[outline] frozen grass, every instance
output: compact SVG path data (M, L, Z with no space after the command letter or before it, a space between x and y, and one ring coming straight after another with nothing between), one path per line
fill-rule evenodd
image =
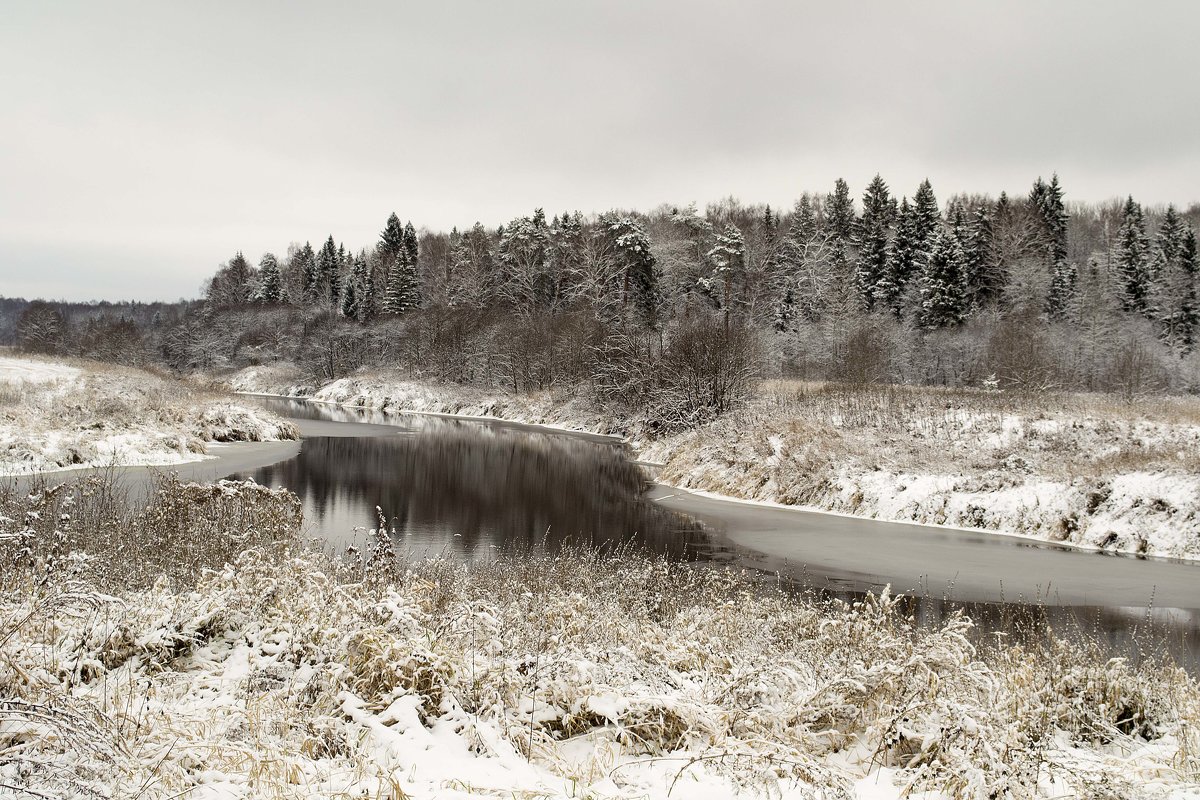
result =
M69 364L8 358L0 359L0 474L16 474L73 467L179 463L203 458L206 441L260 441L297 438L296 427L263 410L234 402L229 396L199 389L151 372L84 361Z
M240 483L204 488L165 482L146 503L124 504L100 476L77 485L0 496L0 787L35 797L272 798L425 797L724 798L736 794L813 798L1185 797L1200 778L1200 686L1171 664L1097 660L1097 651L1043 634L1016 648L979 651L969 641L970 621L957 616L937 630L919 629L890 595L848 605L784 594L740 574L673 564L629 552L615 558L575 550L468 567L444 559L400 564L384 538L359 560L336 564L296 541L297 506L289 494Z

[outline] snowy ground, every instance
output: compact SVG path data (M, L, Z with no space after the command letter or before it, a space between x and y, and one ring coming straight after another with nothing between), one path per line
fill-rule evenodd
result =
M294 426L260 409L188 387L145 371L87 362L71 365L48 361L0 357L0 474L18 474L81 467L174 464L205 458L206 442L265 441L296 438Z
M131 521L115 520L108 527L160 536L139 573L108 558L112 537L91 525L92 495L0 496L0 789L31 797L260 798L698 798L757 797L883 800L898 798L1200 798L1200 686L1177 669L1097 659L1095 653L1055 640L983 653L970 644L961 617L936 630L917 630L892 597L873 598L849 608L756 589L738 575L645 559L562 554L466 568L442 559L405 566L376 549L366 562L337 565L289 540L287 493L228 483L218 488L178 486Z
M299 380L296 370L286 367L246 368L228 380L234 390L312 397L317 400L397 411L406 410L496 417L599 433L629 432L640 458L663 465L657 478L669 484L732 496L891 520L931 523L1005 532L1117 551L1200 559L1200 402L1186 399L1147 399L1132 406L1101 395L1026 396L899 387L848 389L781 382L769 384L748 408L696 430L665 438L648 438L575 398L542 394L514 396L449 385L430 386L385 373L372 373L316 386Z

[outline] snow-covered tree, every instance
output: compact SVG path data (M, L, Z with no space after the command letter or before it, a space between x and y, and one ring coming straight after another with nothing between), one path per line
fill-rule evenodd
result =
M966 305L963 271L964 258L961 246L953 235L939 230L935 235L932 252L925 266L921 279L921 293L922 303L920 316L922 325L928 328L942 328L959 324L965 319Z
M1125 311L1145 314L1150 312L1150 245L1145 226L1144 215L1141 207L1130 195L1124 207L1122 223L1118 234L1114 256L1114 261L1122 280L1123 306Z
M662 301L656 269L656 260L651 250L649 240L644 229L639 222L629 217L609 218L606 224L609 236L613 239L614 251L624 268L622 305L633 309L641 322L652 327L657 325L659 308Z
M825 226L837 241L847 243L851 240L855 221L855 215L848 185L844 180L839 178L835 183L834 191L827 196L825 204Z
M1196 285L1196 242L1194 230L1183 222L1172 205L1168 207L1155 238L1151 272L1153 289L1153 305L1158 316L1161 341L1180 352L1190 352L1195 344L1198 312Z
M858 250L855 272L856 287L863 307L869 311L874 308L881 281L888 288L890 268L892 229L896 214L896 204L881 176L877 174L869 184L863 196L863 212L855 227L855 237Z
M276 258L273 254L268 252L263 255L259 265L259 283L255 298L256 302L268 305L274 305L282 301L282 289L281 272Z
M714 266L709 277L705 279L704 288L720 305L728 314L737 302L744 281L745 265L745 244L741 231L731 223L717 238L715 245L706 254Z
M531 217L516 218L504 228L499 240L499 257L503 278L498 288L501 295L519 311L530 312L538 308L551 308L557 303L556 288L548 270L550 235L544 212L539 207Z

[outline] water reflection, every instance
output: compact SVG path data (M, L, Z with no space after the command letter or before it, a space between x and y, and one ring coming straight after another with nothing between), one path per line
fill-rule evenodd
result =
M339 549L365 540L365 530L376 526L379 508L402 549L414 555L448 554L475 559L543 544L553 550L567 542L605 549L632 543L675 559L694 558L697 551L711 552L714 545L698 523L641 499L644 476L617 445L448 420L427 419L389 435L356 438L318 437L306 439L298 457L237 477L251 477L263 485L287 487L301 498L311 533Z

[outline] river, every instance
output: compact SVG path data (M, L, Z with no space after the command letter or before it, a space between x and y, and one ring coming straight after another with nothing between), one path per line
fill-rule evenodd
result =
M889 586L912 597L912 613L924 623L934 624L956 608L966 607L984 637L1051 625L1062 633L1085 633L1108 654L1135 657L1165 651L1196 673L1200 657L1200 566L1166 559L1142 559L1089 552L1018 537L870 520L703 496L652 483L619 440L508 423L414 415L394 415L279 398L258 398L266 407L296 421L305 437L297 452L261 453L256 469L237 464L229 475L295 491L303 503L308 535L334 551L361 544L381 517L401 552L413 557L443 555L466 560L486 559L536 546L556 548L569 543L611 550L621 547L644 548L672 559L743 568L795 590L832 594L848 599Z

